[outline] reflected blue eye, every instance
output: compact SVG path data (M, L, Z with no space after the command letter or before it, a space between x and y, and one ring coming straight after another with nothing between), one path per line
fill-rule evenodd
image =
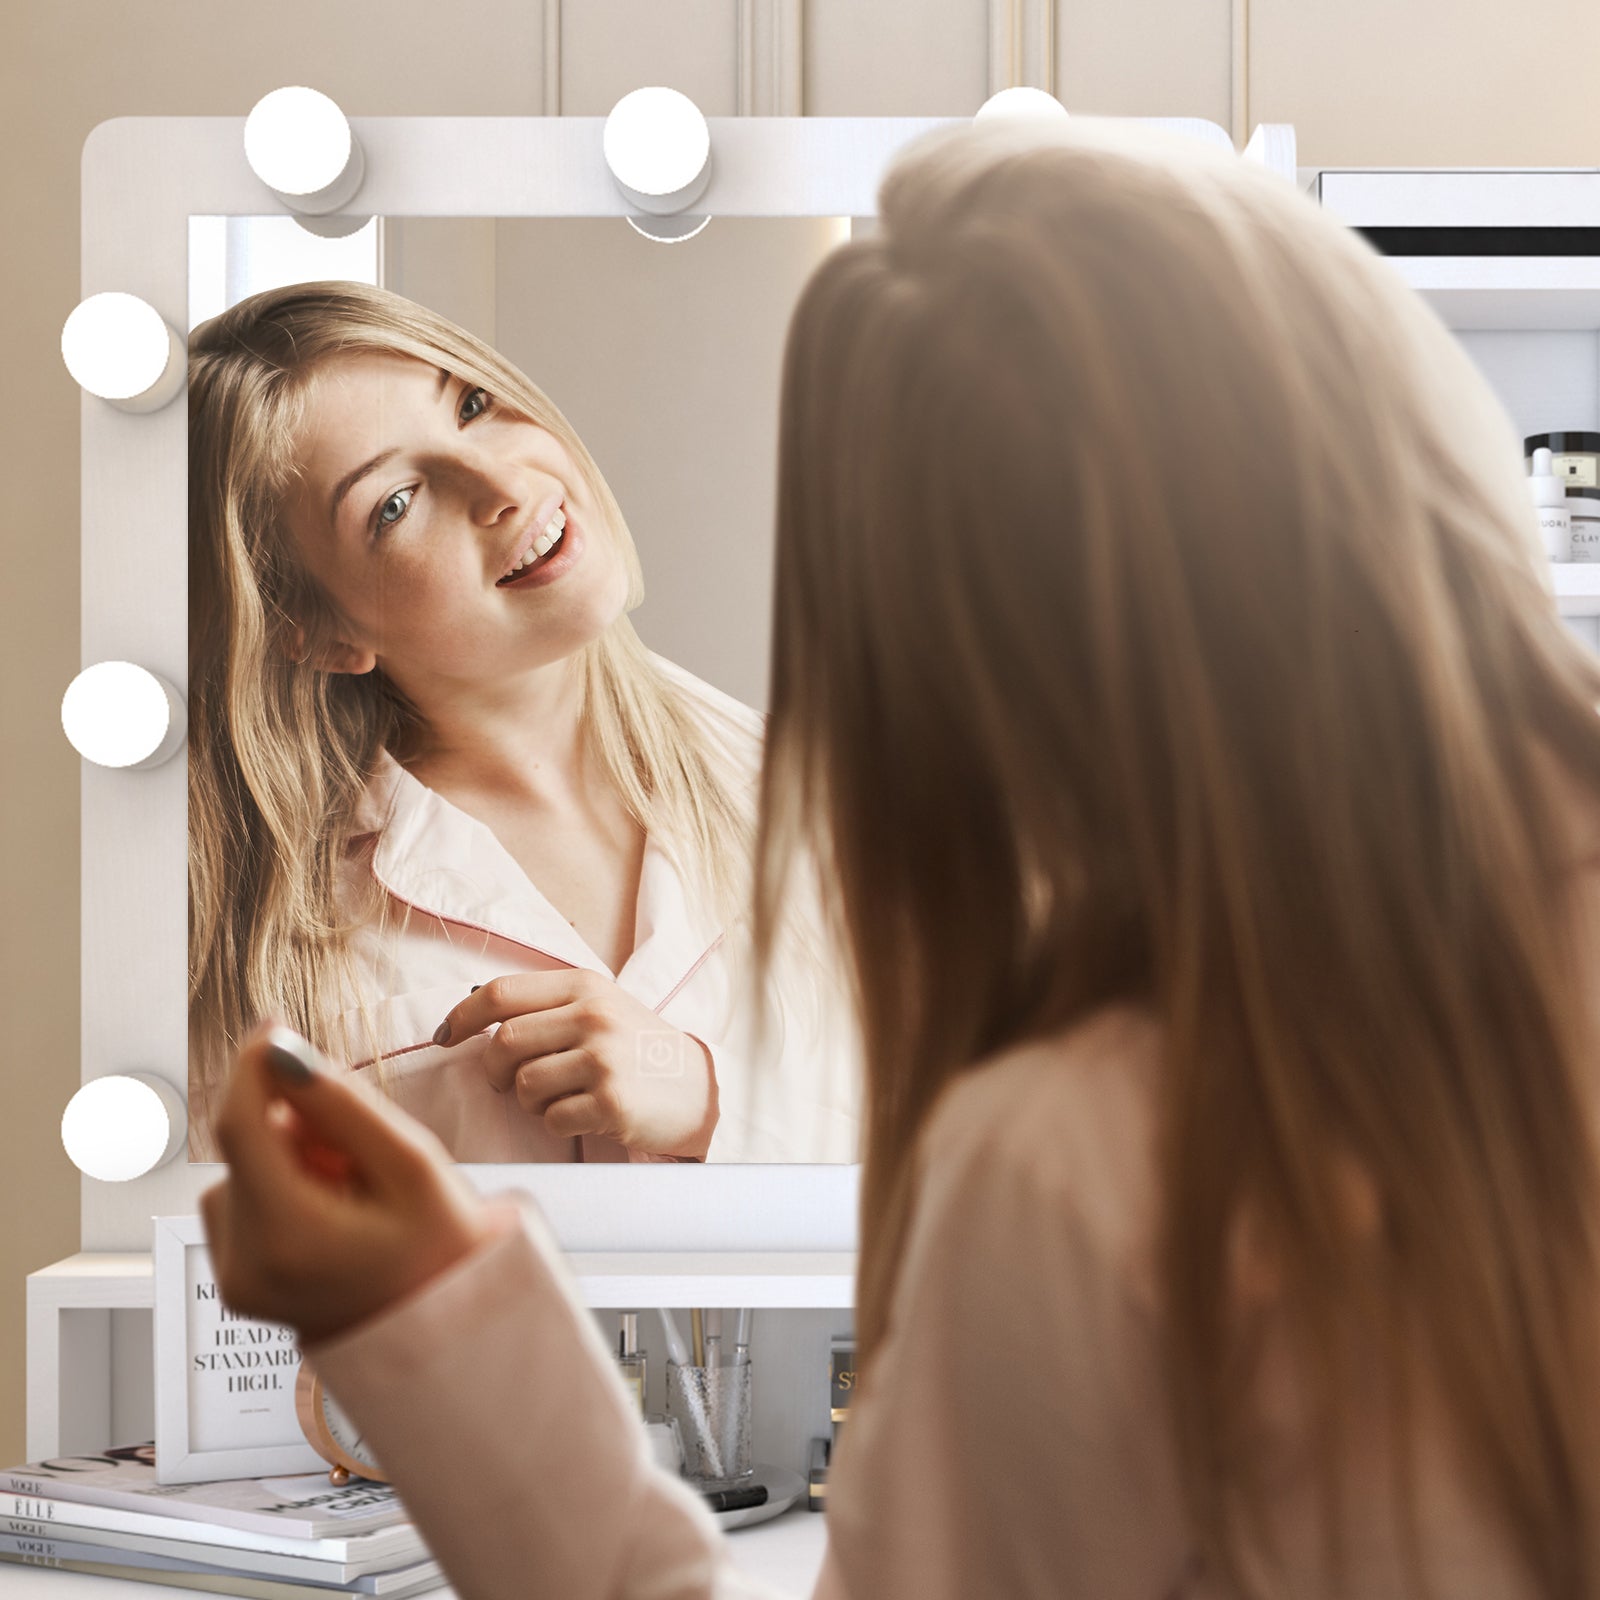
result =
M402 496L413 496L415 492L411 487L394 492L379 508L376 525L380 529L390 527L402 519L409 507L409 499L402 505L400 513L393 517L386 517L385 513L389 507L400 501Z
M410 508L412 498L406 498L395 516L385 516L388 509L400 501L402 496L414 497L416 490L413 486L396 491L376 509L372 533L377 534L393 527L403 520ZM463 425L475 420L490 410L494 403L488 392L480 386L471 389L464 395L459 416ZM482 404L469 412L467 408L475 397L481 397Z

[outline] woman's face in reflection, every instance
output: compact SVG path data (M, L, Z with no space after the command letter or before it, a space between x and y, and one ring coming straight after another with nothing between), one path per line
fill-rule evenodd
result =
M360 672L378 663L405 692L503 677L565 658L600 635L625 608L627 576L616 536L577 466L555 434L502 408L495 395L406 354L364 351L330 361L314 378L297 452L302 472L286 510L299 557L349 621L347 648L323 665ZM515 584L504 580L559 510L567 518L560 538L537 568L524 567Z

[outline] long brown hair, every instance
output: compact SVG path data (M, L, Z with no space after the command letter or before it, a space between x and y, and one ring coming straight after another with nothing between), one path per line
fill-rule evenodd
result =
M1242 1221L1268 1255L1309 1390L1330 1508L1351 1322L1373 1335L1404 1439L1426 1365L1468 1471L1544 1595L1576 1598L1600 1584L1600 1336L1594 1030L1575 926L1573 798L1591 819L1600 793L1600 668L1560 624L1542 580L1518 449L1504 415L1450 334L1369 248L1278 178L1195 144L1073 124L940 130L903 155L882 185L879 232L833 252L807 286L790 329L783 379L771 717L757 849L756 946L772 923L796 845L827 863L831 917L850 959L868 1070L856 1337L863 1373L883 1341L915 1188L917 1135L944 1087L988 1058L1121 1001L1148 1008L1161 1023L1159 1257L1173 1431L1196 1537L1216 1569L1243 1584L1243 1549L1264 1495L1239 1447L1249 1434L1229 1266ZM1368 1227L1352 1226L1352 1173L1371 1200Z
M335 881L355 804L382 749L403 753L418 716L380 668L359 676L318 671L315 658L344 631L336 606L295 556L281 510L297 466L296 444L311 387L322 368L347 352L378 350L408 355L488 388L503 409L549 429L564 445L615 529L629 577L628 611L643 599L643 579L624 517L591 454L554 403L506 358L442 316L387 290L354 282L323 280L257 293L195 329L189 342L189 735L191 1156L211 1160L209 1104L240 1038L263 1014L281 1017L336 1056L333 1019L342 1007L369 1016L371 1000L354 971L349 942L357 926L339 915ZM754 830L749 733L684 693L656 666L625 613L582 652L583 722L592 752L634 818L674 853L692 896L718 918L734 921L748 908L749 852ZM361 913L382 920L382 903Z

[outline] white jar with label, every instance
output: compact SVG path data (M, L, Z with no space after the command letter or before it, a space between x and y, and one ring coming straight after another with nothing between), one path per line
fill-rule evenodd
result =
M1570 517L1571 533L1570 537L1571 547L1570 560L1575 563L1600 563L1600 488L1581 487L1567 491L1567 505Z

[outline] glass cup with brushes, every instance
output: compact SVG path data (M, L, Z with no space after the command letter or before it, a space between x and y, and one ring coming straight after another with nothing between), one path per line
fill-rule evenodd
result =
M751 1452L751 1367L749 1353L751 1310L737 1311L732 1352L724 1351L723 1311L691 1310L692 1351L685 1343L670 1310L659 1310L668 1350L666 1374L668 1412L679 1422L684 1450L684 1475L703 1490L733 1489L750 1481L754 1473Z

